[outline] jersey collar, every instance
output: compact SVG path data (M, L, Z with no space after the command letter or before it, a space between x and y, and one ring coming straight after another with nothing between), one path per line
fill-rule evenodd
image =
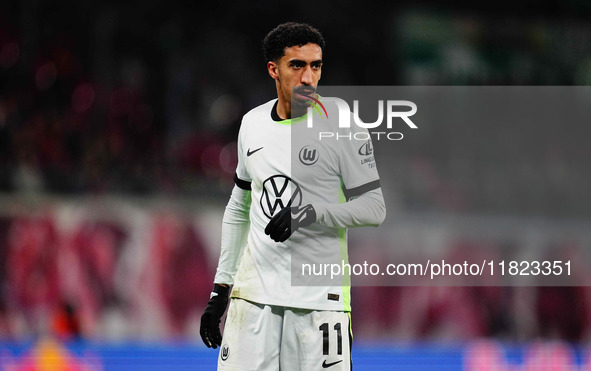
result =
M294 119L284 119L280 118L277 112L278 100L276 100L272 108L271 113L271 117L274 122L281 125L289 125L301 122L305 120L307 116L307 114L305 114L301 116Z

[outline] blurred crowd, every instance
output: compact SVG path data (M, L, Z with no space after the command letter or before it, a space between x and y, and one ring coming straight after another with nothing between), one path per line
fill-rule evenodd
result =
M100 8L100 2L86 4L97 13L88 14L77 4L44 4L26 1L21 3L2 3L0 26L0 190L9 192L96 193L112 192L141 194L159 192L197 192L209 182L215 185L214 190L231 182L235 160L233 143L237 121L241 112L240 102L231 92L218 89L231 78L225 75L208 82L213 76L199 67L203 54L184 44L183 23L164 18L153 28L149 21L159 10L148 7L140 10L123 5ZM140 43L135 39L145 33Z
M587 343L591 336L591 289L586 283L589 276L583 262L564 286L544 286L537 277L532 277L528 284L510 285L500 280L500 273L484 278L476 276L467 277L451 286L433 285L435 281L423 280L415 276L400 286L387 285L388 280L381 283L385 286L353 286L352 291L352 314L357 337L386 341L432 341L454 343L485 338L492 338L509 342L524 342L536 340L563 341L575 343ZM479 262L489 253L487 257L497 263L503 260L503 250L508 247L514 256L534 256L538 259L550 259L550 255L564 259L571 259L572 264L589 260L582 251L589 247L579 242L563 241L551 246L552 253L547 255L539 252L548 246L539 245L528 248L509 243L502 237L476 239L472 241L459 239L445 244L438 254L447 263ZM395 243L373 257L366 247L352 253L352 262L368 261L375 263L408 261L387 256L388 251L400 251L402 256L413 256L413 248ZM379 278L371 277L373 281L380 282ZM558 278L551 283L556 284L560 282ZM394 281L392 277L385 279Z
M87 338L108 340L174 338L189 335L190 320L194 321L208 299L213 272L200 231L179 215L165 214L153 215L144 229L130 228L124 223L111 220L97 220L91 217L67 228L50 214L40 217L0 218L1 273L0 318L0 337L7 339L25 339L53 335L69 340Z
M317 25L328 39L322 85L587 85L591 80L590 27L571 11L567 17L555 18L541 7L539 18L499 17L477 8L459 12L393 5L378 14L359 8L360 19L353 24L347 23L347 9L318 4L318 14L310 15L302 4L294 5L291 14L280 17L264 5L242 4L224 8L215 4L199 7L149 2L135 6L91 1L80 4L68 1L51 4L29 1L0 4L0 192L171 194L228 194L236 162L235 141L241 114L275 95L261 55L260 42L265 33L284 18L303 18ZM534 187L535 198L521 202L527 206L540 204L566 194L573 195L568 204L575 208L591 182L584 169L589 165L583 139L589 134L587 128L530 127L524 127L501 154L492 143L507 137L499 128L455 128L452 136L439 131L393 149L396 166L382 173L395 176L402 206L420 210L432 207L480 212L498 208L514 212L510 207L528 197ZM557 201L544 212L570 214ZM247 23L244 14L256 14L260 22ZM335 15L330 21L319 16L328 10ZM473 146L463 152L456 148L468 142ZM508 185L496 184L501 178L514 183Z
M199 318L208 300L218 252L208 244L215 232L207 231L205 225L218 224L219 215L206 210L198 217L176 211L130 209L115 201L111 216L90 205L78 205L75 218L66 216L73 211L70 204L54 205L43 215L0 217L0 226L0 338L7 340L28 339L51 335L68 340L83 339L114 341L120 340L199 339ZM370 282L352 287L352 312L355 338L367 341L426 341L459 342L488 337L509 341L526 341L538 339L586 342L591 335L591 291L589 287L571 286L567 287L501 286L493 278L484 286L429 286L416 277L401 286L366 286L370 284L384 284L379 278L369 276ZM501 251L508 241L497 235L493 239L444 243L437 253L447 261L475 261L487 250ZM395 254L413 254L414 249L399 243L386 242L373 246L363 238L351 241L351 262L399 262ZM555 247L563 258L572 260L573 271L587 272L576 267L585 261L579 241L557 241ZM532 251L514 245L508 249L519 257ZM436 232L425 239L438 240ZM532 246L537 252L542 246ZM571 282L581 282L575 276Z

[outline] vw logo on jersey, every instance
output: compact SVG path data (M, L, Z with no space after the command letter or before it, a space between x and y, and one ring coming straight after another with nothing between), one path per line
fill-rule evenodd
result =
M373 148L371 140L368 140L359 148L358 153L359 155L364 156L368 156L373 154Z
M301 206L302 200L302 192L300 186L295 182L289 178L283 175L275 175L266 179L263 183L263 188L260 203L262 209L265 215L270 219L272 218L275 213L286 207L293 206Z
M299 155L299 159L301 163L308 166L314 164L318 161L319 157L319 152L315 147L310 145L306 145L300 150Z

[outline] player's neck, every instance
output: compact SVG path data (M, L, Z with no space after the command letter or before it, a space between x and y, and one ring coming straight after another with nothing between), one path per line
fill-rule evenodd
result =
M278 95L278 103L276 108L277 114L281 119L291 119L291 102L287 101L280 95Z

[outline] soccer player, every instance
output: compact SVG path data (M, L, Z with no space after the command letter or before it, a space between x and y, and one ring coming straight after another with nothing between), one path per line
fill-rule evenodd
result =
M292 254L321 260L334 255L347 262L345 228L363 226L379 226L385 218L385 206L374 161L369 150L370 141L341 140L325 143L312 136L303 134L300 140L306 142L301 145L293 137L295 128L308 134L304 119L308 107L319 99L316 90L323 66L322 55L325 42L318 30L306 24L289 22L279 25L264 38L263 46L269 75L275 82L277 98L251 110L243 118L238 137L238 160L234 187L223 217L221 251L212 294L201 320L200 334L208 347L221 347L218 360L218 370L312 370L316 369L351 370L351 346L349 285L292 285ZM218 327L230 299L223 338Z

